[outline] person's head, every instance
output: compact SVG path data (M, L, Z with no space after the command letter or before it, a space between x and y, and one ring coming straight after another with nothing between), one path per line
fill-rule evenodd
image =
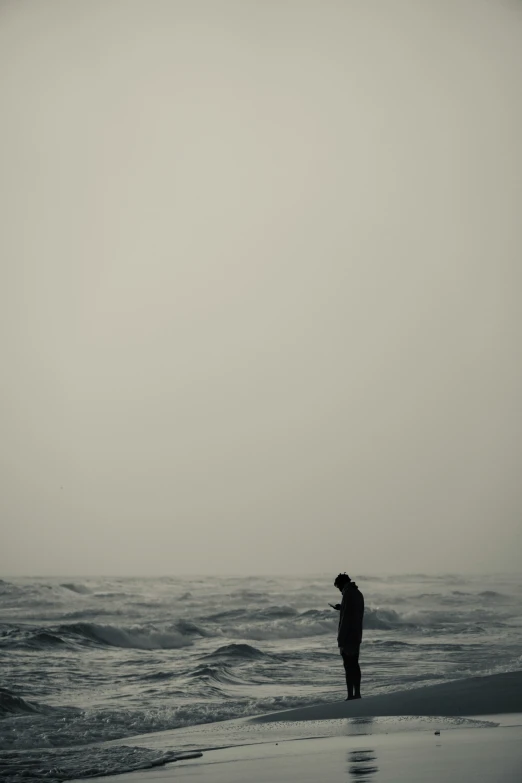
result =
M351 580L349 576L345 573L341 573L334 579L334 586L338 588L342 592L344 588Z

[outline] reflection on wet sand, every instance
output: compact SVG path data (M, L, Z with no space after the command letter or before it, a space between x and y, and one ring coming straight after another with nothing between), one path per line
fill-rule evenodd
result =
M359 717L349 718L346 722L346 733L349 735L363 735L372 733L373 724L375 719L372 715L367 717Z
M348 767L347 771L349 779L356 780L362 778L367 780L371 780L373 775L378 772L378 766L374 763L376 760L375 750L371 749L362 749L349 752L347 756Z

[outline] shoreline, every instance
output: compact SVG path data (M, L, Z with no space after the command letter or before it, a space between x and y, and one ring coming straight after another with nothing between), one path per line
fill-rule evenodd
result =
M188 727L116 741L110 744L131 744L157 749L159 759L149 767L112 776L120 783L188 783L197 779L203 783L265 783L268 779L281 783L317 781L359 780L362 775L368 780L437 783L459 776L462 783L485 781L500 783L519 783L522 778L522 670L514 672L477 677L370 697L357 701L322 704L246 718ZM81 779L107 781L106 776Z
M463 783L520 783L522 772L522 713L518 725L505 727L462 728L440 732L412 730L379 734L363 733L350 735L265 742L218 748L164 765L113 776L118 783L243 783L266 783L271 780L277 783L318 783L336 783L347 779L353 782L362 779L383 783L439 783L457 778ZM96 777L89 780L107 783L108 777Z

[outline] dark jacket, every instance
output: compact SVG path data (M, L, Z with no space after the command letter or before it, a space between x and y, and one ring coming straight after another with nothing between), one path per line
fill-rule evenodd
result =
M354 582L349 582L343 589L339 621L338 634L337 642L339 647L343 647L349 645L357 645L361 643L362 638L364 607L364 597Z

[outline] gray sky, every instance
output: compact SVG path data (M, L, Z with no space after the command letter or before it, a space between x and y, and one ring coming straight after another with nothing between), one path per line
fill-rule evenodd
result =
M0 571L4 574L112 574L337 572L515 570L522 566L522 364L519 357L522 328L522 3L498 0L279 0L186 0L3 0L0 5L0 210L0 303L2 372L0 422Z

